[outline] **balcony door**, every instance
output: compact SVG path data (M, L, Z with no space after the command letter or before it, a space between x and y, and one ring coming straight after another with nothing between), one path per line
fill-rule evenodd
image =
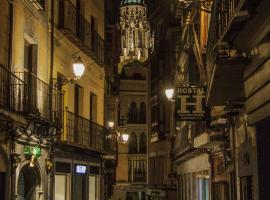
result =
M95 53L96 49L95 39L96 35L95 31L96 29L96 21L94 17L92 15L91 18L91 43L92 51L94 51Z
M97 97L94 93L90 93L90 119L91 121L96 123L97 121Z
M99 136L98 131L98 127L96 123L97 121L97 97L94 93L90 93L90 131L90 145L95 148L99 142L98 138ZM92 123L93 122L95 123Z
M28 108L30 112L35 113L39 113L38 107L37 104L37 95L38 85L36 76L37 74L37 48L37 44L30 44L26 41L25 40L24 47L24 74L22 74L21 73L20 78L22 78L28 86Z
M75 83L74 94L74 115L75 113L74 118L74 139L75 143L78 143L79 141L79 136L80 132L79 127L79 120L80 102L81 104L80 99L80 86L76 84Z

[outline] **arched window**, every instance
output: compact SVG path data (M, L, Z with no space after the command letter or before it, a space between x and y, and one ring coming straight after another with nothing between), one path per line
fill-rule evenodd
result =
M135 102L134 101L130 104L129 113L129 121L128 119L129 123L136 123L137 121L137 106Z
M146 123L146 105L143 101L140 105L139 114L139 122L142 123Z
M138 33L138 47L141 48L143 47L143 42L142 31L139 30Z
M135 133L132 133L130 138L129 141L129 153L137 153L137 137Z
M146 153L147 151L147 141L146 134L145 133L141 133L140 138L140 153Z

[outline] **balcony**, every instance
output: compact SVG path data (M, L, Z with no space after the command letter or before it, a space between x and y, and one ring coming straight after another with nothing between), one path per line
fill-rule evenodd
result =
M146 158L142 157L136 157L133 159L128 160L128 181L131 182L142 183L146 182L147 173L146 169L147 167Z
M88 21L69 0L59 0L59 30L73 43L81 50L99 64L102 65L104 64L104 41L98 33L93 29L91 25Z
M115 146L116 148L116 141L114 136L110 134L109 130L104 127L81 116L76 114L69 111L65 111L64 118L64 123L65 125L64 130L64 134L62 138L62 142L65 142L70 145L87 149L99 152L104 153L114 154L116 151Z
M27 111L27 103L26 99L27 87L24 81L17 76L2 65L0 65L0 97L1 95L0 102L0 107L3 109L10 111L17 112L21 112L23 113Z
M5 110L8 111L33 117L50 122L56 122L60 123L62 114L61 115L62 106L61 108L62 97L61 92L52 87L45 82L40 79L35 75L31 73L27 73L23 72L13 73L3 66L1 64L0 69L0 93L1 97L0 102L0 107Z
M246 22L247 11L245 11L246 0L230 0L218 1L218 0L213 3L211 20L209 30L208 40L206 53L207 61L207 75L208 83L207 104L211 106L218 106L225 105L226 101L242 101L244 97L243 82L243 78L244 68L248 61L247 58L243 57L242 53L235 49L232 44L233 40L239 33ZM226 80L230 79L230 81Z
M62 99L62 93L52 86L42 80L34 74L30 72L14 72L20 80L23 80L24 86L27 89L24 89L24 93L19 95L22 95L24 99L25 103L25 110L24 110L27 114L32 116L46 121L55 122L61 124L62 120L62 109L63 111L62 104L63 100Z

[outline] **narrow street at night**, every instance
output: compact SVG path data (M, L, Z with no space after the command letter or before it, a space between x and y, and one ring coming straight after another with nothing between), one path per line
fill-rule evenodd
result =
M270 0L0 0L0 200L270 200Z

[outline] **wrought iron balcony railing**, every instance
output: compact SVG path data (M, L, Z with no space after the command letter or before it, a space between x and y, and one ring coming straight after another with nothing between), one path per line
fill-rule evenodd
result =
M101 37L89 22L79 11L69 0L59 0L59 28L66 37L86 54L100 64L104 64L104 41Z
M24 81L17 76L8 69L2 65L0 65L0 97L1 95L0 102L0 107L6 110L17 112L26 112L27 110L27 103L26 99L27 87Z
M25 108L26 106L25 112L48 121L60 123L62 122L62 109L63 111L62 102L63 97L61 91L58 90L42 80L34 74L30 72L14 72L23 82L26 89L23 94L25 102Z
M110 136L110 131L104 127L81 116L66 110L65 115L66 121L65 126L66 140L69 144L89 149L96 151L108 153L114 153L116 145L115 140L116 138L111 135Z
M237 29L231 28L236 18L245 4L246 0L214 0L212 8L212 15L210 23L208 39L207 48L207 68L208 74L211 74L213 69L213 65L216 59L219 57L233 58L238 57L237 53L232 53L232 49L227 49L226 47L218 48L223 41L226 36L230 34L235 35L231 32L239 31L240 25Z
M146 159L140 158L133 160L129 160L128 163L128 180L131 182L146 182L147 173L146 170L147 165L146 163Z
M40 79L35 75L31 73L19 72L13 73L4 66L0 65L0 96L1 94L0 103L0 107L5 110L22 114L32 115L47 121L61 123L62 115L62 96L61 92L52 87Z

